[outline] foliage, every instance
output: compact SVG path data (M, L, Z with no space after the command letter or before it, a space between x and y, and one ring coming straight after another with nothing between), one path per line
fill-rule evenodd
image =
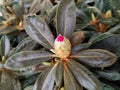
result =
M0 5L0 11L2 15L0 18L0 38L1 36L0 45L0 90L87 90L119 90L120 88L119 81L120 83L120 41L120 15L119 0L4 0L2 5Z

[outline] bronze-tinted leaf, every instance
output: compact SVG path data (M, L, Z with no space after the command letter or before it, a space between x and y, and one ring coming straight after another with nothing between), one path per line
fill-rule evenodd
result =
M7 34L15 31L16 30L16 26L14 25L10 26L1 26L0 29L0 35L5 34Z
M68 62L67 63L69 68L73 75L79 83L87 89L90 90L102 90L102 87L100 82L90 71L80 64L73 60L68 60Z
M44 0L43 3L42 2L40 6L41 10L41 16L44 17L47 15L48 15L48 13L51 9L53 6L53 5L50 0Z
M91 46L91 43L84 43L82 44L76 45L72 47L72 52L78 52L82 50L86 49Z
M83 90L82 86L78 83L70 71L66 65L64 67L64 86L65 90Z
M0 90L21 90L21 86L19 81L17 80L15 80L14 75L11 74L11 73L4 71L2 73L0 84Z
M98 49L91 49L87 50L84 50L74 54L75 55L72 55L70 56L76 59L81 62L93 67L101 67L102 68L107 67L115 63L117 59L117 56L110 52L106 50Z
M53 66L51 70L51 68L49 68L43 72L41 73L36 82L34 86L33 90L53 90L54 83L55 79L54 73L53 73L57 65L57 64Z
M10 42L7 36L5 35L3 36L2 36L0 44L0 50L1 56L3 56L7 57L10 51Z
M29 16L26 18L25 25L25 29L29 36L37 42L44 46L45 47L49 49L53 48L54 39L53 35L48 26L44 20L38 16L31 15L33 16Z
M61 0L61 2L60 2L57 10L56 21L57 19L56 24L56 26L58 34L61 34L69 39L70 39L73 32L75 28L76 18L76 9L74 0Z
M61 84L62 86L63 76L63 63L64 62L60 61L54 71L55 77L56 88L60 88Z
M45 0L34 0L31 5L30 8L29 12L30 14L34 14L40 11L40 4Z
M29 37L28 37L24 39L17 45L17 46L14 51L14 53L16 53L20 51L31 50L33 50L37 45L38 47L38 43L33 40Z
M24 51L17 53L8 58L4 66L6 68L14 70L22 70L23 68L23 70L28 67L35 65L37 65L45 61L47 61L53 58L53 54L49 52L45 51Z
M13 3L12 5L12 9L19 21L20 19L20 21L23 20L23 11L20 6L16 3Z
M82 43L85 37L83 32L81 31L76 31L78 32L74 32L72 35L71 42L72 46L78 45Z

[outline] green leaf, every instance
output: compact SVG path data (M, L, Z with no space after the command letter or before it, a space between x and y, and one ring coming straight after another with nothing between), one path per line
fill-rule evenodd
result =
M110 70L99 70L95 71L97 72L99 76L112 81L120 80L120 73L116 71Z
M98 49L91 49L87 50L84 50L76 53L70 56L72 57L83 63L84 63L92 67L101 67L102 68L107 67L115 63L117 59L117 56L110 52L106 50Z
M22 90L33 90L33 85L31 85L26 87Z
M9 38L5 35L3 36L2 36L0 44L0 50L1 56L3 56L7 57L10 51L10 43Z
M54 73L53 73L57 65L56 63L52 68L53 69L49 68L40 74L40 75L35 83L33 90L53 90L54 83L55 79Z
M23 70L21 69L25 70L24 69L34 65L37 65L45 61L47 61L53 58L53 54L49 52L45 51L24 51L17 53L8 58L6 62L5 63L4 67L9 69L16 70Z
M68 66L68 67L77 81L84 87L89 90L102 90L102 86L100 82L90 71L80 64L73 60L68 60L67 64Z
M57 11L56 19L56 23L57 33L60 34L61 34L69 39L71 38L71 34L72 35L75 28L76 18L76 9L74 0L62 0L59 4Z
M111 17L106 18L100 19L100 23L111 26L117 25L115 24L119 23L119 20L115 18Z
M60 88L61 84L62 86L63 76L63 63L64 62L60 61L54 71L55 77L56 88Z
M114 27L108 30L110 31L107 32L115 34L120 34L120 24L119 24Z
M92 43L93 44L107 38L111 36L113 36L113 34L107 32L105 33L100 33L96 35L96 33L90 38L88 42Z
M49 49L53 48L54 39L53 35L48 26L44 20L38 16L30 15L32 16L28 16L26 19L25 24L25 29L28 35L37 42L44 46L44 47Z
M20 51L33 50L37 45L38 47L38 43L33 40L29 37L28 37L24 39L16 46L16 47L14 51L14 53L20 52Z
M103 83L103 89L101 90L118 90L114 88L110 85L106 83Z
M33 75L28 77L24 79L21 83L22 88L26 88L26 87L35 83L36 79L37 79L39 74L35 74Z
M2 74L0 84L0 90L21 90L21 86L19 81L17 80L15 80L14 75L8 72L3 71Z
M65 90L83 90L82 86L77 82L72 74L66 65L64 67L64 86Z

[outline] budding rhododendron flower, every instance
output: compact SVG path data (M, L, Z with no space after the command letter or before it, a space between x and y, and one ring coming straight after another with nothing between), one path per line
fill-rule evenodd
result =
M54 45L54 49L51 50L52 52L56 54L56 56L60 58L65 59L70 55L71 51L71 44L69 40L63 36L62 35L58 35L56 39L55 40Z

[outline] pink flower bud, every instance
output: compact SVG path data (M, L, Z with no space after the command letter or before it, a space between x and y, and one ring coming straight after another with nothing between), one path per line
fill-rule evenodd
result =
M57 57L64 59L65 59L70 55L71 51L71 44L69 40L63 36L62 35L58 35L56 39L55 40L54 45L54 49L52 50L51 51L55 53Z

